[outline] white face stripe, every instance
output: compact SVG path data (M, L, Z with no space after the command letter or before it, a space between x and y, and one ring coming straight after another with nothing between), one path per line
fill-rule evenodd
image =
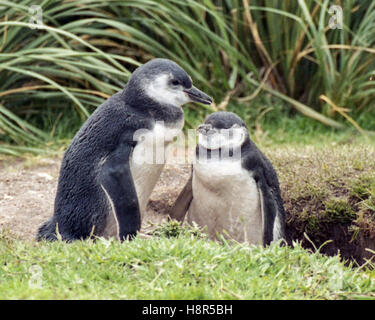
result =
M246 138L246 133L244 128L233 128L231 129L223 129L211 135L206 135L199 133L198 141L199 145L211 150L216 150L222 148L237 148L242 145ZM234 135L230 136L230 131L232 131Z
M146 84L144 90L147 95L154 100L162 104L167 104L175 106L180 107L184 104L190 101L188 95L183 91L181 86L175 87L177 88L172 88L168 83L172 76L171 74L166 74L166 73L157 77L152 81Z

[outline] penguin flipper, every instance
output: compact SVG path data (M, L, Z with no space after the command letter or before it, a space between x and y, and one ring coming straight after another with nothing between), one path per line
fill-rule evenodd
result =
M169 219L174 219L181 222L183 221L188 210L189 210L190 204L193 198L192 187L192 175L191 175L185 186L179 195L172 208L169 215Z
M282 204L279 204L280 200L275 193L276 190L268 185L266 179L259 179L257 183L260 199L263 229L263 245L269 245L273 241L277 241L285 237L284 215L285 215L284 211Z
M269 191L265 188L261 187L258 182L258 189L260 200L260 205L262 220L262 229L263 241L263 245L269 245L273 240L273 226L276 213L276 207Z
M100 183L111 205L115 220L117 224L118 236L120 240L131 239L135 237L141 226L141 217L137 195L130 168L130 163L129 161L132 150L132 146L128 143L124 142L119 145L115 151L108 156L103 165L100 175Z

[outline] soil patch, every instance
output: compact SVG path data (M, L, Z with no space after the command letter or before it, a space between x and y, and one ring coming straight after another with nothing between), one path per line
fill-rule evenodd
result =
M6 158L6 160L0 160L0 231L5 230L15 237L22 240L31 240L35 239L37 231L40 225L53 214L53 208L61 159L59 158L44 159L36 158L25 160L10 158ZM166 219L172 205L189 177L190 169L188 166L182 166L166 165L164 170L151 196L147 209L146 215L142 222L142 233L147 234L153 229L155 225Z

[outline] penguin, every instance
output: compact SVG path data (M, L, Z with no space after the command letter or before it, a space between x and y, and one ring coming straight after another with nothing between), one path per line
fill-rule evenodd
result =
M113 237L121 240L134 238L141 227L141 221L149 197L163 168L163 161L155 161L153 154L154 147L167 147L182 130L184 123L184 113L181 106L189 102L197 102L209 105L213 101L208 95L193 86L191 77L177 64L169 59L154 59L139 67L134 71L124 89L112 96L95 110L76 134L63 157L59 176L53 216L38 229L37 240L53 240L60 239L66 241L78 240L96 236L109 238ZM151 162L146 158L151 154Z
M242 119L234 113L228 112L215 112L208 116L203 125L198 126L198 144L196 148L196 160L192 167L192 175L178 197L171 210L170 218L183 221L187 211L187 220L189 224L195 223L206 229L210 237L217 240L219 233L238 242L246 242L256 245L268 245L273 241L285 238L285 212L281 195L277 174L271 163L250 138L248 129Z

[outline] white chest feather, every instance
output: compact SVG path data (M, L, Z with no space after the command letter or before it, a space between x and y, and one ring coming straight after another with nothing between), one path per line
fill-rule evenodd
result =
M133 151L130 161L130 167L137 194L141 213L142 215L145 211L148 200L155 186L164 166L166 159L165 159L168 149L169 144L173 141L173 138L179 134L183 126L183 120L182 120L173 127L167 127L160 123L157 122L153 130L145 130L139 137L139 141Z
M199 225L207 227L209 235L214 239L218 233L228 234L230 238L240 242L245 241L256 244L262 243L262 219L260 197L256 183L251 174L246 170L242 168L240 161L222 161L212 162L198 162L194 165L193 182L193 200L189 208L188 219L189 222L195 221Z

